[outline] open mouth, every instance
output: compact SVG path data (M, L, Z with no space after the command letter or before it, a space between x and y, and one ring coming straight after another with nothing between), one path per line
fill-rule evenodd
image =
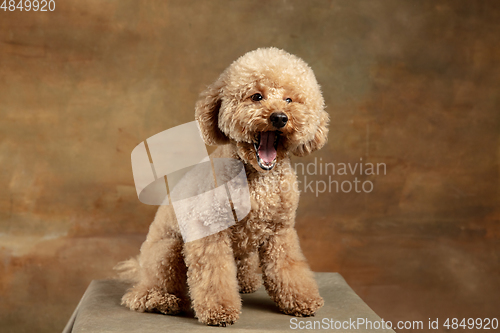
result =
M258 165L264 170L268 171L272 169L275 165L277 160L277 147L279 139L280 131L271 131L267 132L261 132L258 137L258 143L254 143Z

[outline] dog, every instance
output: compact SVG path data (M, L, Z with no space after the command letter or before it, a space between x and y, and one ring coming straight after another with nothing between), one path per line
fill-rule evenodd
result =
M327 140L329 118L320 87L311 68L302 59L276 48L261 48L247 53L232 63L201 95L195 107L195 118L198 122L203 139L207 145L218 146L210 157L238 159L243 163L248 184L251 207L247 216L229 228L194 241L184 242L172 207L167 205L159 208L138 256L118 265L122 279L132 281L133 285L122 298L122 304L133 310L175 315L192 307L198 320L206 325L223 326L235 324L241 311L241 299L238 293L250 293L256 291L262 282L267 292L283 313L296 316L312 316L324 304L312 273L300 248L298 237L294 227L296 210L299 202L299 193L296 189L296 175L290 163L290 155L303 156L323 147Z

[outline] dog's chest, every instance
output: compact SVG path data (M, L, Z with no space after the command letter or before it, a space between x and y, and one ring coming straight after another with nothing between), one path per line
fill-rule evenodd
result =
M296 187L296 176L289 168L278 166L276 172L262 173L247 173L247 177L250 191L251 211L249 215L249 219L257 219L262 222L275 224L284 219L288 219L294 215L298 204L298 192L295 191Z
M256 218L263 221L272 221L274 216L280 211L284 200L286 200L283 196L283 190L281 182L283 178L281 174L274 173L276 174L262 175L250 175L248 180L249 184L251 205L252 209L249 217L254 219Z
M278 231L283 228L292 226L294 222L295 212L298 202L298 193L293 190L296 180L295 175L288 172L273 172L271 173L247 173L251 204L251 210L247 217L233 226L233 234L234 242L238 244L241 249L249 247L252 248L261 242L270 235Z

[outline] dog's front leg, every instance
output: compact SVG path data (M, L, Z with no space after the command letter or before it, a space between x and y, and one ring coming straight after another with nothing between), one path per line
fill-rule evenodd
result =
M230 238L228 233L229 229L191 242L186 243L184 248L185 254L185 260L188 267L188 283L193 307L198 318L201 322L209 325L222 326L233 324L239 317L241 306L241 299L238 292L238 286L236 274L236 266L233 255Z
M277 304L282 312L297 316L312 316L324 303L318 292L318 288L311 271L300 249L298 237L294 228L287 228L272 236L262 246L259 251L263 273L264 284L268 293Z

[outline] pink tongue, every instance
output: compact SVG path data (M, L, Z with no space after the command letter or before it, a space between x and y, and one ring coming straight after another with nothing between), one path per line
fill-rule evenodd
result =
M267 164L271 164L272 162L276 157L277 153L275 148L274 147L275 136L275 132L270 131L272 132L261 132L260 144L258 150L260 158Z

